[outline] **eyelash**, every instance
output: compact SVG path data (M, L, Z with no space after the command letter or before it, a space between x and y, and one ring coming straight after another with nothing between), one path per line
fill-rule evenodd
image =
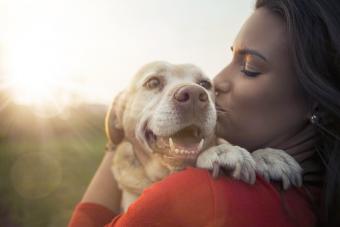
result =
M246 70L246 63L243 63L241 71L243 74L249 77L255 77L261 74L261 72L257 72Z
M250 77L255 77L261 74L260 72L254 72L243 69L240 71L247 76Z

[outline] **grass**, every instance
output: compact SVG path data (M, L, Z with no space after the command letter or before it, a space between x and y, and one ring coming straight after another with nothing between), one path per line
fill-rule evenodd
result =
M53 227L67 226L68 221L75 206L83 194L103 155L106 140L102 126L105 112L91 113L84 113L82 108L80 115L76 114L53 125L50 120L43 123L52 126L38 134L39 129L28 122L24 123L25 130L20 130L20 127L11 125L12 131L2 132L2 135L11 135L0 139L0 226ZM29 121L30 117L24 120Z

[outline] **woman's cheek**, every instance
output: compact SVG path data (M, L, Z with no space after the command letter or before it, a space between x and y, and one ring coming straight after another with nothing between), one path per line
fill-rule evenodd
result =
M236 83L235 81L233 89L230 93L230 97L231 101L230 105L235 107L235 109L240 109L238 110L246 112L251 111L251 112L259 107L266 106L269 101L273 98L273 91L265 80L261 78L247 78L244 76L242 77Z
M274 89L268 89L265 83L260 83L264 81L260 81L250 80L241 82L234 86L232 91L229 95L230 101L227 108L230 113L228 117L230 118L224 121L229 123L226 133L225 134L236 143L243 143L241 145L248 147L253 147L263 143L272 132L269 129L268 124L272 124L271 122L277 120L277 114L275 104L277 101L277 95Z

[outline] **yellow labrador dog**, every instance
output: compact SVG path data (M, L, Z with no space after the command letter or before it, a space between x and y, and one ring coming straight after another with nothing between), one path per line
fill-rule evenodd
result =
M255 171L267 179L282 180L284 188L288 188L291 184L297 186L301 186L301 174L302 170L296 161L283 151L267 148L250 153L241 147L233 145L222 139L215 138L215 130L217 114L214 103L214 89L209 78L196 66L188 64L175 65L165 62L153 62L142 67L134 77L129 87L120 93L115 99L106 117L106 130L108 137L112 144L117 145L115 152L112 169L114 176L123 192L122 207L125 211L131 203L140 195L145 188L174 172L181 170L188 166L195 166L212 170L216 165L228 169L233 177L252 184L255 182Z

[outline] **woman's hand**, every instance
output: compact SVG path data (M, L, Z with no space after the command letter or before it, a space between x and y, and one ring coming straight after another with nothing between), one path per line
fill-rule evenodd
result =
M81 201L82 202L89 202L99 204L104 206L110 209L117 214L120 213L121 192L112 174L111 169L112 161L114 153L109 151L105 153L104 157L98 168L87 189Z

